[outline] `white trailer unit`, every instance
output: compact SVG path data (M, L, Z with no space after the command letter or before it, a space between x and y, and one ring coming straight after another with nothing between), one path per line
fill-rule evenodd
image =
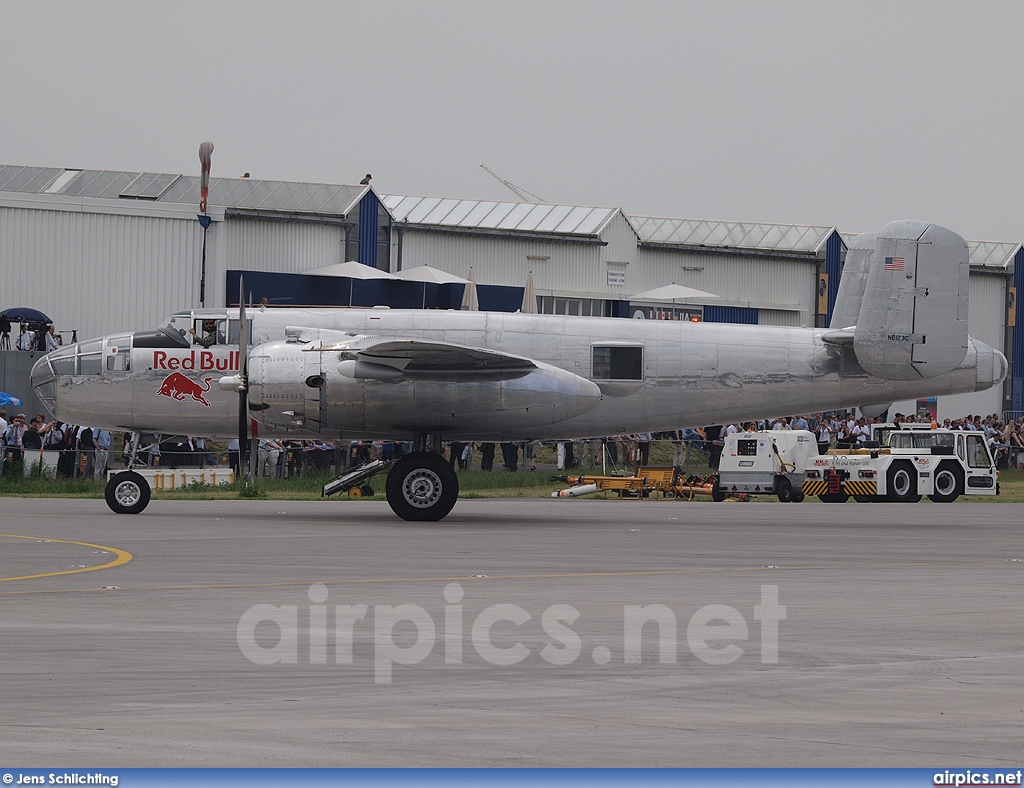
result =
M712 499L720 502L730 495L775 495L783 502L801 502L804 497L801 487L804 477L804 470L818 454L817 444L813 433L805 430L778 430L773 431L734 433L726 437L719 467L719 472L713 480Z

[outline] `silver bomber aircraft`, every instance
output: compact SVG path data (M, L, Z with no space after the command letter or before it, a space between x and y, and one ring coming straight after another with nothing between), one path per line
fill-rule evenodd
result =
M406 520L441 520L453 508L458 492L457 476L439 456L441 440L508 441L575 438L657 431L806 412L860 407L878 412L896 400L984 390L1004 380L1008 365L1003 354L967 335L969 274L967 245L959 235L933 224L903 220L855 240L850 249L830 328L778 327L522 314L418 310L297 308L196 310L174 314L157 330L115 334L65 347L39 359L32 372L33 387L58 420L116 430L232 437L250 416L262 437L414 440L417 450L391 465L386 484L387 498L394 512ZM107 499L113 511L137 513L149 502L148 483L130 469L110 477Z

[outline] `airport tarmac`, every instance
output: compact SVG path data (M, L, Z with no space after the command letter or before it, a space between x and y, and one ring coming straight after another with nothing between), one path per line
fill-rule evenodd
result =
M0 765L8 767L185 766L815 766L1020 767L1024 726L1024 506L1011 504L805 504L570 500L462 500L441 524L403 523L382 501L156 501L140 516L113 516L101 500L4 499L0 543Z

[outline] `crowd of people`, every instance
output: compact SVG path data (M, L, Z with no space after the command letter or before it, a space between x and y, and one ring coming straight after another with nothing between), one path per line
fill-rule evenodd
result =
M21 476L34 465L42 465L43 452L50 452L56 474L60 478L87 478L104 479L111 462L111 433L104 429L66 424L46 417L41 412L29 418L23 413L14 414L8 424L6 409L0 409L0 448L2 459L0 463L0 475Z
M126 461L134 450L141 465L160 465L170 468L227 466L238 472L239 456L238 440L229 441L222 451L210 446L205 438L191 436L160 439L153 435L140 435L138 447L131 445L132 433L122 435L120 458L112 450L109 430L60 423L39 413L30 418L19 412L8 423L6 410L0 409L1 473L22 475L34 462L54 467L58 478L104 478L111 465ZM656 441L669 441L673 448L672 464L683 469L696 457L715 469L726 437L736 432L805 429L815 434L820 454L831 448L854 448L872 441L872 424L893 422L847 413L817 413L673 431L668 433L621 435L581 441L559 441L548 444L557 470L562 471L585 465L595 467L607 462L612 468L649 465L651 445ZM351 441L332 443L310 440L279 440L266 438L258 440L254 466L258 476L283 478L300 475L305 469L320 473L338 473L374 459L393 460L413 451L412 442L380 441ZM893 421L900 425L918 423L947 429L983 432L999 468L1024 468L1024 425L1012 419L1004 422L998 415L970 415L937 423L914 415L895 414ZM467 470L475 464L480 470L535 471L542 441L524 442L453 442L444 444L442 451L453 470Z

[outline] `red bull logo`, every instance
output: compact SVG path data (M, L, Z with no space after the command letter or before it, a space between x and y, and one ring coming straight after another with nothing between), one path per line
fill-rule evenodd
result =
M157 395L170 397L178 401L182 401L187 397L210 408L210 403L203 397L204 393L210 390L210 382L213 377L207 377L203 379L205 387L187 377L179 372L174 372L166 377L157 391Z
M225 357L208 350L199 351L193 350L183 356L179 354L173 354L160 350L154 350L153 355L153 369L180 370L217 371L232 371L240 369L239 350L230 350Z

